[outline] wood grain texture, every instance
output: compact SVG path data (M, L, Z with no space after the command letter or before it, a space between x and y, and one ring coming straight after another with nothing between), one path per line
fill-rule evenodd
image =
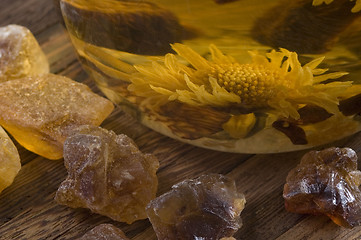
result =
M243 226L235 235L235 239L278 239L282 240L313 239L361 239L361 228L347 229L336 226L325 216L309 216L285 212L282 191L288 171L296 166L306 151L276 154L258 155L224 153L199 148L179 142L164 136L145 127L118 109L113 112L101 125L118 133L123 133L134 139L143 152L154 153L160 160L158 195L168 191L172 185L187 178L194 178L203 173L223 173L235 179L238 190L245 194L247 202L245 210L242 212ZM16 144L22 160L22 168L14 183L0 194L0 240L21 239L76 239L95 226L102 223L112 223L122 229L129 238L136 240L155 240L156 236L148 220L138 221L130 225L115 222L105 217L91 213L85 209L72 209L58 205L53 199L58 186L65 178L67 174L62 161L51 161L35 155ZM61 74L88 85L96 92L101 94L93 82L81 68L73 48L50 0L1 0L0 17L0 25L19 24L28 27L36 36L47 56L53 73ZM353 148L361 157L361 133L333 144L340 147L347 146Z

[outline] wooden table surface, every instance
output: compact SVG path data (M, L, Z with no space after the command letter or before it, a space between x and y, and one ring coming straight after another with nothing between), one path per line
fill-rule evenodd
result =
M242 215L244 225L235 235L235 239L326 239L361 239L361 227L346 229L337 226L325 216L312 216L289 213L285 210L282 195L283 187L288 171L297 165L300 159L307 151L302 151L287 153L260 155L225 153L208 150L184 144L164 136L141 125L129 116L117 109L101 125L118 133L123 133L133 138L142 151L155 154L160 160L158 195L168 191L172 185L187 178L194 178L203 173L219 173L227 175L235 179L238 190L245 194L247 203ZM155 234L148 220L138 221L130 225L114 222L108 218L92 213L85 209L73 209L58 205L53 198L59 185L65 178L67 173L62 160L54 161L42 158L17 144L23 167L12 185L3 191L0 196L0 240L19 239L75 239L100 223L112 223L122 229L129 238L141 240L156 239ZM51 0L0 0L0 25L17 24L28 27L34 34L49 59L52 73L64 75L88 85L96 92L101 94L92 81L82 69L77 59L73 48L59 18ZM361 158L361 133L330 145L341 147L345 146L353 148Z

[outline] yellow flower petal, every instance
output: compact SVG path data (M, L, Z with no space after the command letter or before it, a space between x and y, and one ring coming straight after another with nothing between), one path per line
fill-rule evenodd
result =
M356 13L354 12L359 12L361 9L361 0L356 0L356 2L354 8L351 9L351 12Z
M348 74L347 72L334 72L336 73L331 73L318 76L314 77L314 82L317 83L322 82L329 79L335 79L339 78Z
M233 115L227 122L222 125L223 128L231 137L236 138L242 138L246 137L248 133L252 130L255 125L256 121L256 116L252 113L248 114Z
M327 4L329 4L333 2L333 0L313 0L313 6L318 6L324 3ZM355 6L351 9L351 12L355 13L356 12L360 11L361 9L361 0L356 0ZM349 1L353 1L355 0L351 0Z
M315 59L308 63L303 66L308 67L312 69L313 70L326 58L324 57L320 57L316 59Z
M156 87L152 85L150 85L151 89L152 89L157 92L163 95L167 95L170 96L174 95L174 92L171 91L167 89L160 87Z
M217 64L229 64L234 63L236 62L234 58L233 57L224 55L214 44L211 44L209 48L212 56L212 60Z
M177 43L171 45L174 51L175 51L182 57L186 60L193 66L197 69L209 69L210 67L209 62L189 47L185 45Z
M329 4L334 1L332 0L313 0L313 4L314 6L318 6L324 3Z

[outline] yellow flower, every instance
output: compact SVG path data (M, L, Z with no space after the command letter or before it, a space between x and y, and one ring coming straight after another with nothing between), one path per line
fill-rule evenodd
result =
M322 5L320 4L326 3L324 4L329 4L333 2L333 0L313 0L313 3L311 3L315 6ZM360 11L361 9L361 0L356 0L355 6L353 7L351 11L354 13ZM353 1L355 0L351 0L349 1Z
M350 82L331 81L323 84L325 80L338 78L348 73L338 72L326 74L327 69L316 68L325 58L318 58L302 66L298 60L297 54L284 49L278 51L274 50L264 56L256 52L249 52L253 62L246 64L240 64L234 58L224 55L215 45L210 45L211 60L207 60L187 46L177 43L171 46L178 55L167 54L163 60L153 61L151 65L140 65L135 67L138 72L131 75L131 83L128 88L137 95L152 98L156 98L159 104L177 100L184 103L196 106L207 106L237 109L244 109L248 112L263 111L278 117L291 117L295 119L299 119L298 109L303 106L309 104L321 107L333 114L339 113L338 104L340 99L356 94Z

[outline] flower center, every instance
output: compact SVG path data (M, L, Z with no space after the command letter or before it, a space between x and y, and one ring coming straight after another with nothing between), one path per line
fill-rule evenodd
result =
M268 101L272 96L276 85L282 84L283 80L278 69L270 69L262 65L250 64L241 64L235 63L233 64L221 64L213 66L210 76L216 78L219 85L228 91L237 94L241 99L241 103L251 107L257 107L266 106Z

